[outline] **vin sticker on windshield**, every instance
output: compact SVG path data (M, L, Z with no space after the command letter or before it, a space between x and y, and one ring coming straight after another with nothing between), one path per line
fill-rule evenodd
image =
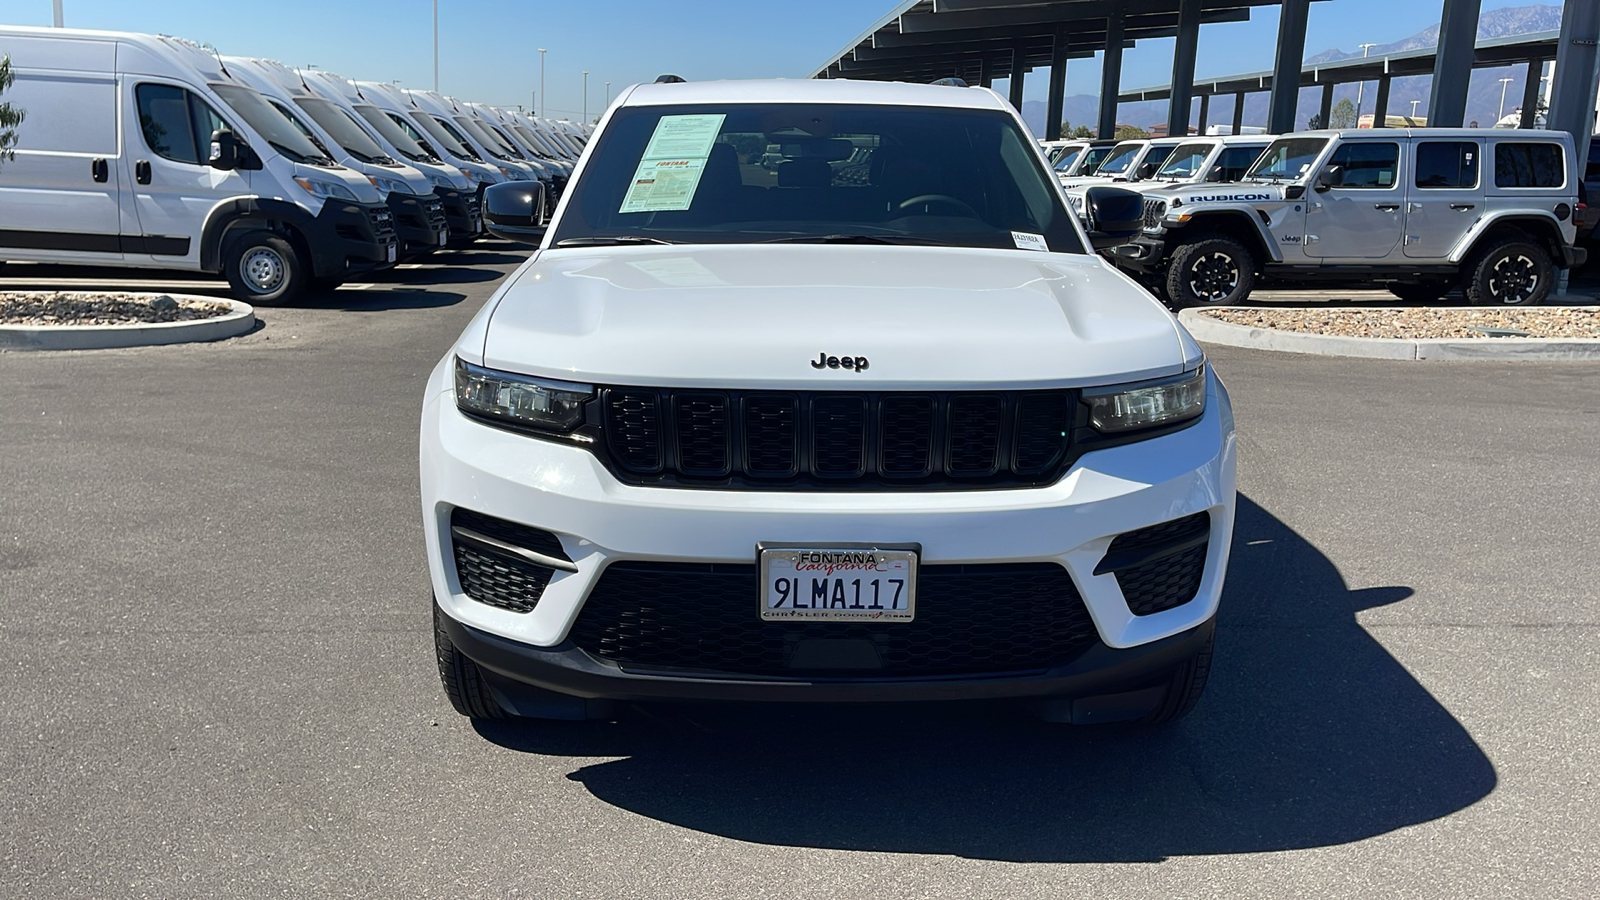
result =
M684 116L664 116L660 119L630 184L619 211L624 213L689 210L709 156L725 117L721 115L688 115Z
M1049 252L1049 248L1044 236L1040 234L1013 231L1011 232L1015 245L1019 249L1043 252Z

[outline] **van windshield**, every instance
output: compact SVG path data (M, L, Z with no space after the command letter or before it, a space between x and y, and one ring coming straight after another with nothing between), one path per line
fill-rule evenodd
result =
M468 134L490 153L501 159L513 159L514 155L510 148L504 147L498 139L490 135L487 130L481 127L475 122L464 116L456 116L455 121L460 128Z
M387 115L375 107L364 105L354 107L356 112L364 120L400 153L412 161L421 162L439 162L440 160L416 141Z
M350 118L346 112L327 100L310 98L297 98L294 103L326 131L350 155L363 162L371 164L390 164L394 162L375 141Z
M482 161L477 153L465 146L464 139L458 137L451 129L447 129L442 122L426 113L418 111L411 114L410 118L415 122L434 140L449 153L463 159Z
M987 110L841 104L769 103L631 107L618 109L590 152L584 175L572 188L552 239L554 247L637 242L910 244L1084 252L1073 218L1034 143L1008 114Z
M280 112L273 108L258 92L236 85L212 84L211 88L255 131L276 151L294 162L322 166L334 166L334 161L329 158Z
M519 124L513 124L512 127L534 151L541 156L547 158L555 158L556 156L537 136L531 129Z

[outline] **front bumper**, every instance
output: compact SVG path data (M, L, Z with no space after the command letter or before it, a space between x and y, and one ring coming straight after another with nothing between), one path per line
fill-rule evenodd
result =
M1234 515L1235 441L1227 391L1210 375L1207 412L1196 425L1165 436L1085 454L1058 483L1035 489L883 493L760 492L628 486L620 483L586 450L491 428L460 415L451 396L450 358L433 373L422 419L420 453L424 530L434 595L457 645L470 657L515 682L580 696L619 698L665 697L723 699L974 699L1100 691L1170 665L1169 655L1133 648L1190 647L1178 637L1209 626L1216 610L1228 557ZM1068 570L1100 643L1065 667L1039 672L887 679L869 674L836 679L747 678L740 675L627 671L575 647L569 639L586 599L608 566L622 560L750 565L760 542L818 546L920 544L923 565L1022 563L1056 563ZM552 532L578 571L556 571L532 611L514 612L481 603L464 594L456 569L450 525L456 507ZM1208 553L1194 600L1147 616L1133 614L1113 574L1094 574L1118 534L1208 511Z
M392 214L386 205L327 200L309 226L308 242L315 276L322 278L336 278L389 267L396 263L399 247Z
M400 255L407 256L429 252L443 245L448 238L449 230L441 201L432 194L423 196L407 195L391 192L388 197L387 206L392 214L397 238L400 243Z
M446 219L452 242L459 240L470 240L482 231L482 222L478 197L475 192L450 189L436 189L436 193L443 204Z
M1153 271L1161 267L1166 255L1166 245L1162 236L1143 233L1128 242L1112 248L1106 252L1113 262L1120 267L1143 272Z

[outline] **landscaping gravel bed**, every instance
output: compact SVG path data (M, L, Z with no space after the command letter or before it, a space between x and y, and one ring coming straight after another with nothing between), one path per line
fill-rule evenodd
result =
M1516 337L1600 339L1600 307L1535 307L1512 309L1405 308L1270 309L1231 309L1199 310L1202 314L1234 325L1332 336L1411 339L1459 339ZM1511 331L1519 334L1490 334L1485 332Z
M0 292L0 325L48 326L53 325L128 325L184 321L219 317L234 311L228 303L175 298L162 294L67 292Z

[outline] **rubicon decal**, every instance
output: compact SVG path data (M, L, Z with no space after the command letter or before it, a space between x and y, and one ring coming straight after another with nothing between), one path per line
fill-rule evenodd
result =
M854 370L858 372L866 370L869 366L869 359L863 356L847 357L828 356L825 352L821 352L818 359L810 362L811 367L818 369L828 368L833 369L841 368Z
M1210 195L1194 196L1184 199L1187 203L1210 202L1257 201L1265 201L1278 199L1271 194L1267 193L1240 193L1238 194Z

